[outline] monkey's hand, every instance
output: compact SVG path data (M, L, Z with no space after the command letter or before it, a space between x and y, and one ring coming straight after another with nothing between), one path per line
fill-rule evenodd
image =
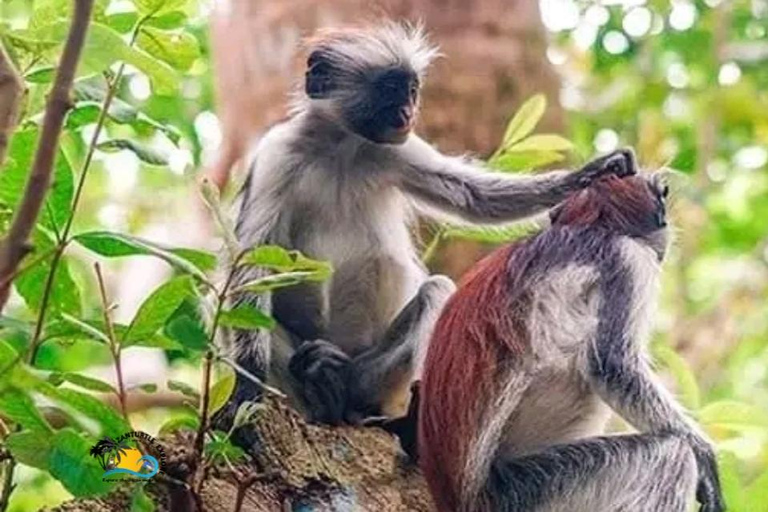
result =
M702 439L696 438L692 438L691 445L697 462L698 470L698 482L696 494L697 501L700 503L700 512L722 512L726 510L725 504L722 494L718 475L716 457L714 451L710 445Z
M351 364L351 360L348 355L335 345L327 341L319 339L302 343L289 361L289 370L298 383L312 421L331 424L338 424L343 421L348 401L348 382Z
M583 188L590 186L593 182L602 177L610 175L614 175L620 178L636 174L637 168L635 156L632 150L627 148L615 151L607 155L598 158L586 164L571 176L578 181L578 185Z

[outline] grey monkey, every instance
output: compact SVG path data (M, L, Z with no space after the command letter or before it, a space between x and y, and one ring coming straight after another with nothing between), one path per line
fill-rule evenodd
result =
M298 250L314 258L330 261L335 269L331 280L321 284L304 284L267 294L240 294L235 301L253 304L272 313L282 327L280 335L244 330L233 332L230 349L235 362L258 378L266 379L289 395L293 404L315 421L335 424L378 415L397 416L406 409L410 395L408 386L418 372L426 344L439 311L456 287L444 276L429 276L417 255L409 228L418 213L472 223L497 223L513 221L542 212L605 174L627 175L634 172L633 154L625 149L594 160L576 172L556 171L535 175L513 176L488 172L481 165L464 158L447 157L412 132L418 111L419 95L426 69L436 53L420 29L389 22L377 28L323 32L310 42L304 88L288 120L270 129L255 147L243 193L235 231L242 245L275 244ZM234 398L216 419L226 425L241 402L257 398L262 390L251 380L239 374ZM260 276L259 269L242 268L235 277L235 285Z

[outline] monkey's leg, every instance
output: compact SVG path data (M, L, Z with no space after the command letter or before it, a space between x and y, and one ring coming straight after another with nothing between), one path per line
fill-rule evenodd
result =
M410 396L410 383L419 378L427 346L435 323L444 305L456 289L455 285L448 277L437 275L429 278L422 284L414 297L401 310L390 325L382 339L379 343L353 360L350 384L350 411L353 421L361 416L384 415L392 416L405 413Z
M695 494L697 475L697 465L693 452L685 439L671 434L639 434L596 438L564 445L554 446L536 454L512 459L500 459L493 463L480 508L476 509L500 512L687 512Z

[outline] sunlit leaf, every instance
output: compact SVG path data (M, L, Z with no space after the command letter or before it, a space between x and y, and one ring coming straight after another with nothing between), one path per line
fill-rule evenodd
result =
M90 23L80 65L85 74L90 73L100 73L106 70L115 63L121 61L134 66L148 76L158 94L172 94L176 89L178 82L178 76L174 70L165 63L138 49L130 47L117 32L108 26L100 23ZM55 37L63 41L69 27L69 22L61 22L53 25L51 29Z
M495 157L489 162L491 166L502 171L512 172L529 171L544 167L564 160L565 158L562 154L550 151L527 151L519 152L504 153Z
M157 16L167 12L175 11L183 9L186 5L188 0L136 0L135 3L140 14L144 15Z
M200 54L200 49L196 37L186 32L169 32L150 27L145 27L141 31L137 40L138 46L151 55L169 64L177 70L188 71Z
M39 68L27 73L24 77L25 81L30 83L45 84L52 82L54 78L55 74L55 68L51 66L47 66Z
M573 143L561 136L553 134L537 134L529 137L506 148L506 152L543 151L555 152L562 151L569 151L573 149Z
M485 243L498 244L508 243L536 232L539 228L534 222L522 222L504 226L447 226L443 235L445 238L458 238Z
M508 125L502 140L502 147L507 147L522 139L531 133L538 123L545 111L547 102L544 94L537 94L526 101L512 118Z
M708 403L697 411L697 416L700 422L707 426L714 426L736 430L751 429L764 429L768 428L768 412L753 405L741 402L726 400Z
M219 410L227 403L235 388L236 378L234 371L225 366L224 375L211 387L209 395L209 402L208 411L209 417L214 415Z

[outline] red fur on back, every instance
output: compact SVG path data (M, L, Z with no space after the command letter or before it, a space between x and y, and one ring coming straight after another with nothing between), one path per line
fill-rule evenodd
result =
M501 365L513 360L529 346L523 320L527 315L524 296L512 300L509 289L509 275L506 271L507 264L516 247L512 245L496 251L477 264L462 281L457 292L448 303L437 323L427 355L420 390L422 398L419 414L419 462L440 512L456 510L460 498L455 491L463 487L464 464L468 457L466 452L482 420L486 405L501 392L498 388L504 381L498 374L504 370Z

